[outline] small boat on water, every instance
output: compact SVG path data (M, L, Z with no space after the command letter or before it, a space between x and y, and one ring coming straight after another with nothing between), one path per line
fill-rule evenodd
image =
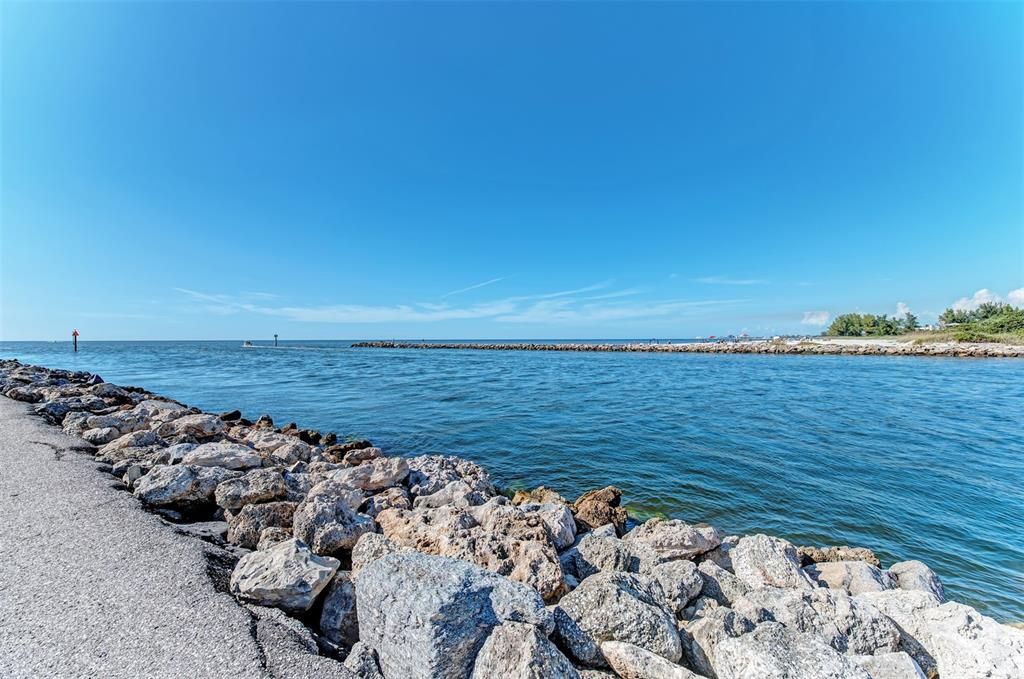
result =
M245 341L242 346L242 348L250 348L254 347L254 344L250 341Z

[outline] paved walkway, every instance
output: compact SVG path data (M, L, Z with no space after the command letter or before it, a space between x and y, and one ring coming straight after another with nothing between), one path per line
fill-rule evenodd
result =
M98 472L92 456L71 449L82 444L31 414L28 406L0 396L0 677L262 677L349 676L339 663L309 653L310 639L295 622L269 609L256 618L227 594L216 591L207 574L206 542L179 533L143 509L110 475Z

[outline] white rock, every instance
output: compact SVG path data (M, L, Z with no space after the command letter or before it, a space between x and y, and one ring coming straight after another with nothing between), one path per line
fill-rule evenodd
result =
M600 649L606 661L619 677L623 679L700 679L698 675L687 669L633 644L616 641L605 641L600 644Z
M651 591L652 581L643 576L617 572L600 572L586 579L574 590L562 598L555 609L556 633L562 644L580 663L595 667L604 667L606 663L600 651L600 643L606 641L623 641L634 644L674 662L680 659L682 650L674 616L664 605L659 594Z
M765 622L757 626L753 631L738 637L726 637L716 647L714 661L714 671L719 679L870 679L870 675L847 656L841 654L815 636L796 632L777 622Z
M926 632L927 640L921 640L936 661L939 674L944 679L952 677L959 679L1019 679L1024 676L1024 631L1010 627L981 614L973 608L960 603L948 602L939 606L924 609L920 612Z
M368 491L375 491L400 484L409 474L409 466L405 459L394 457L382 457L370 460L357 466L344 468L330 473L330 478L350 487Z
M560 551L565 549L572 545L576 536L576 524L571 511L567 505L559 503L523 503L518 506L521 511L538 514L548 529L556 549Z
M199 439L208 438L226 432L225 423L215 415L207 414L192 414L178 417L157 427L157 433L163 437L174 436L191 436Z
M901 652L885 653L874 655L860 655L852 656L853 660L870 674L873 679L926 679L925 675L917 664L909 654Z
M916 590L906 590L898 589L879 592L869 592L858 595L856 600L871 604L896 624L900 634L900 648L910 654L927 676L932 676L936 670L935 660L923 644L928 641L928 631L922 614L924 610L936 607L941 603L932 593Z
M730 557L735 574L751 588L770 587L813 589L815 586L809 577L800 567L796 549L792 544L782 539L762 534L742 537L735 547L730 550Z
M199 445L184 456L182 463L187 464L210 467L219 467L236 470L245 470L261 467L263 459L250 448L240 444L215 442Z
M493 629L475 659L472 679L514 678L519 679L578 679L579 674L573 665L536 625L517 622L506 622Z
M681 644L688 664L701 674L710 677L715 677L713 665L716 649L723 639L739 636L754 630L754 623L742 615L725 606L706 610L703 615L683 624L680 630Z
M844 591L848 594L855 595L871 591L882 591L896 587L896 578L888 573L862 561L839 561L837 562L824 562L812 564L802 569L817 583L825 587Z
M231 592L242 598L262 605L279 607L290 612L297 613L309 610L318 596L328 584L340 565L336 559L314 555L302 541L291 539L279 543L263 551L250 552L240 559L231 576L230 584Z
M718 547L721 543L721 534L712 526L705 524L689 524L683 521L653 518L637 526L623 536L623 541L643 543L668 559L694 558Z
M944 589L938 576L931 568L919 561L905 561L893 564L888 570L889 574L895 578L900 589L925 591L934 595L940 603L945 601Z
M493 629L506 622L517 622L537 626L545 636L552 628L552 620L537 592L528 587L463 561L411 552L388 554L364 566L356 580L356 596L360 641L375 649L383 675L404 679L463 679L471 674L476 655Z

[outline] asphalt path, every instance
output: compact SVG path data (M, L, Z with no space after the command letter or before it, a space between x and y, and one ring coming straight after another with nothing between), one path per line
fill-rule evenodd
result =
M80 439L72 438L32 414L29 406L0 396L0 677L289 677L352 677L339 662L315 654L315 642L302 625L272 609L248 610L213 584L210 555L224 557L224 551L198 538L184 534L149 512L111 476L100 470Z

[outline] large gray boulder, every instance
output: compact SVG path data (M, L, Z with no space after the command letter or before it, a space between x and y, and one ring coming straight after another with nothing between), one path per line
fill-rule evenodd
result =
M900 652L884 653L873 655L852 656L853 660L870 674L873 679L927 679L918 665L908 653Z
M801 569L796 549L792 544L779 538L762 534L744 536L730 552L734 573L751 588L770 587L811 589L815 587L809 576Z
M753 621L777 621L796 631L814 634L839 651L857 654L869 654L897 651L900 635L896 626L875 607L837 590L818 588L810 590L785 590L774 588L764 588L752 591L735 603L734 608Z
M714 659L717 646L722 640L748 633L754 629L754 623L742 615L727 607L717 607L705 611L704 615L684 623L680 629L680 638L686 662L699 673L709 677L715 677Z
M355 585L349 572L339 571L335 575L324 596L322 610L320 618L320 628L321 634L332 642L347 648L352 647L359 639L359 631L356 606L356 596Z
M353 511L345 499L336 499L330 496L319 495L307 499L298 505L293 518L293 535L307 544L315 554L334 555L352 549L359 537L365 533L373 532L375 528L374 519Z
M227 533L227 542L249 549L256 549L260 542L263 531L268 528L291 529L296 503L284 501L244 505L239 512L231 517Z
M895 589L878 592L866 592L855 597L860 602L865 602L879 610L896 625L900 635L900 649L911 655L928 677L937 673L936 661L925 644L929 639L929 632L923 616L924 611L938 606L940 602L933 594L924 591Z
M540 628L531 624L516 622L506 622L493 629L476 657L473 670L472 679L514 678L519 679L547 679L555 677L562 679L578 679L579 674L571 662L548 638Z
M236 511L246 505L273 501L286 498L288 494L288 489L282 474L274 469L263 468L253 470L242 476L225 481L218 485L215 491L215 500L218 506L231 511Z
M219 467L236 470L246 470L261 467L263 462L262 458L252 449L241 444L216 442L202 444L196 447L184 456L182 463L210 467Z
M327 586L340 564L339 560L313 554L305 544L294 538L277 544L265 550L251 552L240 559L233 572L230 581L230 591L240 598L262 605L278 607L290 612L299 613L309 610L319 595Z
M520 503L518 506L521 511L538 515L548 529L552 542L557 550L561 551L572 545L576 537L576 524L572 513L569 507L562 503Z
M356 598L360 640L375 650L384 676L406 679L463 679L471 674L477 656L493 629L506 622L524 623L537 627L545 636L553 628L553 621L537 591L464 561L412 552L403 552L386 555L367 564L356 579Z
M189 465L156 465L144 476L135 482L133 494L149 506L174 508L183 510L200 509L213 503L216 487L224 481L239 476L239 472L216 467L208 467Z
M408 482L409 490L413 496L430 495L439 491L453 481L462 481L471 488L491 498L495 493L490 477L486 470L471 461L454 456L430 455L422 455L407 459L409 469Z
M937 574L923 562L913 560L895 563L888 570L888 574L894 578L899 588L905 590L916 590L931 593L941 602L945 602L945 594L943 586Z
M662 657L633 644L617 641L606 641L601 643L600 649L607 663L615 672L617 676L623 679L701 679L698 675L686 668L671 662Z
M725 606L730 606L738 599L744 596L751 590L750 586L731 572L719 566L717 562L708 560L700 563L698 568L703 580L701 596L708 597Z
M215 415L207 414L191 414L175 418L159 426L156 431L161 436L166 438L176 436L190 436L198 440L208 439L226 432L226 424Z
M960 679L1018 679L1024 676L1024 631L1002 624L991 618L983 615L973 608L956 602L948 602L938 606L921 610L920 614L925 632L921 641L935 659L939 675L944 678L953 677Z
M808 574L812 580L821 586L843 591L851 595L855 595L871 591L880 591L896 588L896 578L884 571L863 561L818 562L803 568L804 572Z
M391 457L380 457L368 461L354 467L347 467L330 473L331 478L349 487L371 492L398 485L409 476L409 466L405 458Z
M752 631L737 637L726 637L719 642L715 650L714 661L714 672L718 679L851 679L871 679L870 675L850 658L839 653L816 636L797 632L778 622L763 622Z
M555 609L556 634L562 645L580 662L591 667L603 667L608 666L600 651L600 644L605 641L624 641L638 646L676 663L681 658L682 650L674 616L663 603L660 587L650 579L644 576L618 572L601 572L587 578L573 591L562 598Z
M655 581L660 588L662 602L674 615L680 615L690 602L700 594L704 585L704 580L695 563L688 560L677 560L656 564L645 570L644 574Z
M354 579L366 565L388 554L412 550L397 545L380 533L365 533L359 537L351 553L351 575Z
M637 526L622 537L624 541L644 544L668 559L689 559L694 558L714 549L721 544L721 534L712 526L705 524L689 524L681 520L653 518Z

